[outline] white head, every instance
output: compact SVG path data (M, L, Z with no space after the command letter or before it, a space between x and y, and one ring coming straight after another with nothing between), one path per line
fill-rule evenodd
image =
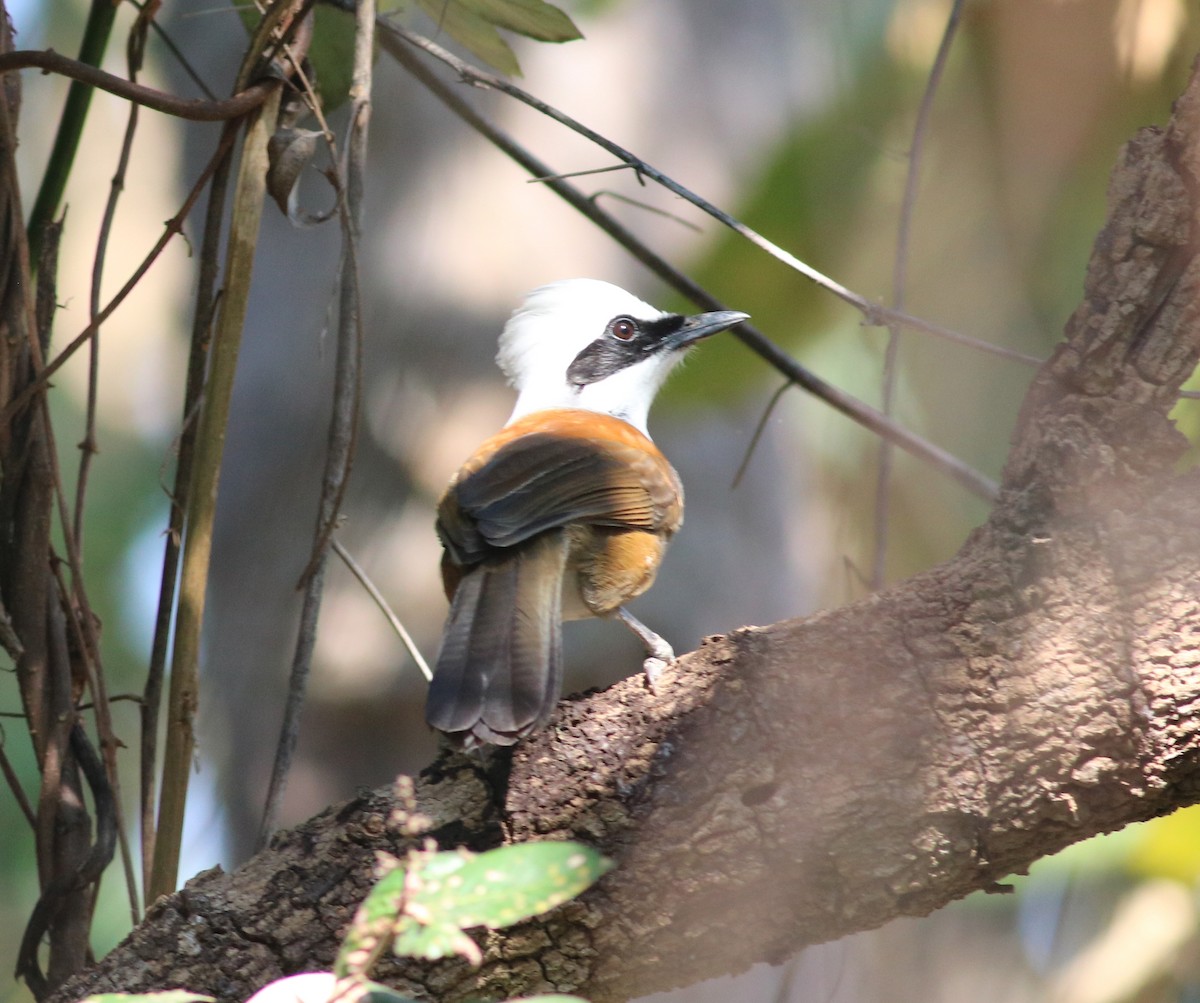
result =
M668 374L696 341L748 319L746 313L723 311L687 317L658 310L617 286L594 279L569 279L536 288L510 318L501 335L497 362L519 394L510 422L532 412L552 408L580 408L617 416L645 432L649 407Z

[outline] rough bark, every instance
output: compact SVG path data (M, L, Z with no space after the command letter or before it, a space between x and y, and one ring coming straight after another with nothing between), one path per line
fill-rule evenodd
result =
M1027 395L995 510L950 562L846 608L709 640L649 693L637 679L561 705L550 729L489 766L447 753L424 772L417 793L443 847L570 835L603 848L619 865L592 892L541 920L487 941L487 960L477 973L459 962L385 967L382 976L417 995L446 1000L555 987L609 1002L786 957L805 945L935 909L1075 841L1200 800L1200 522L1197 473L1175 470L1186 444L1167 416L1200 354L1200 261L1197 257L1200 79L1194 76L1168 127L1142 131L1123 151L1111 184L1109 221L1096 243L1082 303ZM208 872L159 905L125 943L68 987L61 1000L102 989L142 990L177 985L235 1000L280 974L328 966L340 933L369 883L373 851L400 845L387 828L388 794L377 791L346 803L277 838L270 849L233 874Z

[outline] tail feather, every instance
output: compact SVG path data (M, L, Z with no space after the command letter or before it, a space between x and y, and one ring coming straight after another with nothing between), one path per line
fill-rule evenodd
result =
M465 731L480 717L486 674L468 671L471 661L470 652L471 629L487 577L486 569L480 567L473 573L462 578L454 594L430 688L427 696L426 713L427 722L434 728L449 733Z
M562 532L554 531L538 537L502 558L473 567L460 581L454 595L427 702L426 719L432 727L472 743L511 744L546 721L559 697L562 674L561 631L561 589L566 560L566 541Z

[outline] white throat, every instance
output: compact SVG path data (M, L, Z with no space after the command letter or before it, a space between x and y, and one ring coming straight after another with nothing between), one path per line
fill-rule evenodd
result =
M677 359L669 356L652 358L594 384L578 387L568 385L564 374L553 377L544 382L536 381L521 389L508 424L534 411L562 408L577 408L611 415L627 422L648 435L647 425L649 409L659 388Z

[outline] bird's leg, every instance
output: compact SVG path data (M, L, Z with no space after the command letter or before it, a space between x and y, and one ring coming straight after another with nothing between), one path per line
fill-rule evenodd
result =
M670 644L643 624L623 607L619 607L616 612L621 621L641 640L647 651L647 656L642 665L648 683L652 690L663 670L676 659Z

